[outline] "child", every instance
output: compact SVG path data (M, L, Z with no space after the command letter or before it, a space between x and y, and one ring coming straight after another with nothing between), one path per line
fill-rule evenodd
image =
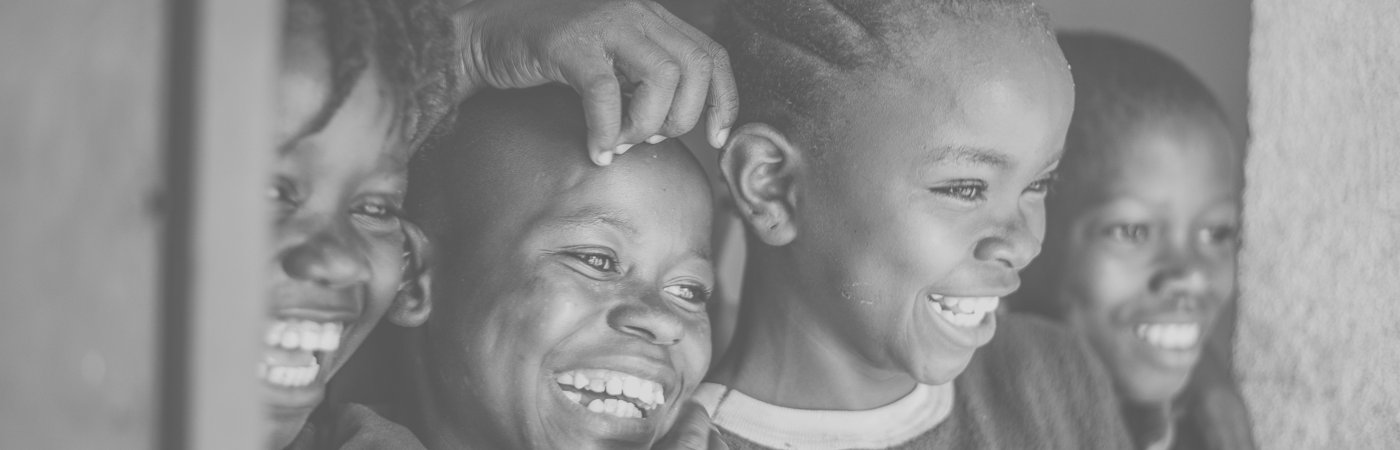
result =
M452 67L452 28L441 9L430 0L366 1L288 0L278 85L277 152L269 196L275 204L268 326L264 359L258 366L273 423L271 448L321 448L326 441L351 439L340 426L307 426L307 420L324 396L326 382L331 379L383 316L402 326L421 324L429 310L415 294L421 271L415 250L423 245L421 234L398 213L406 181L406 162L412 149L447 111L451 93L460 89ZM333 424L347 418L374 420L357 408L329 415Z
M610 159L614 138L621 139L618 153L649 135L676 136L689 130L708 107L711 140L725 133L733 114L732 81L723 54L712 54L717 46L649 2L578 3L575 7L532 12L521 2L479 1L451 16L434 0L288 0L279 89L278 152L272 195L278 204L267 351L258 371L267 386L274 424L271 447L374 446L412 436L361 406L326 408L321 427L303 426L324 396L325 384L344 364L382 317L406 327L421 323L429 312L422 299L421 232L397 216L405 179L405 161L452 104L481 86L495 84L535 85L553 80L569 82L589 94L595 159L604 164ZM617 78L606 84L587 73L614 75L612 64L639 85L625 120L603 118L621 101ZM670 67L641 64L662 57L681 67L680 73L653 69ZM652 31L642 34L607 25L622 22ZM521 29L535 32L558 26L553 32L520 35ZM659 53L645 51L659 45L667 51Z
M417 394L404 419L428 448L649 448L676 420L681 404L701 381L710 360L709 326L705 308L714 280L709 257L711 202L707 181L697 161L677 140L637 147L605 169L590 165L581 105L573 93L555 86L521 91L484 93L463 104L456 129L411 162L408 212L434 242L430 289L433 314L410 338L411 369Z
M1213 384L1211 397L1198 404L1216 406L1187 413L1179 399L1222 307L1233 298L1243 175L1242 149L1233 141L1220 106L1205 86L1178 62L1156 50L1121 38L1089 34L1066 34L1058 40L1074 72L1077 103L1067 140L1059 184L1048 200L1050 211L1046 251L1027 273L1026 302L1043 301L1027 307L1051 308L1103 358L1123 401L1123 411L1139 448L1252 448L1245 411L1228 372ZM1206 428L1180 433L1199 423Z
M1018 287L1018 271L1038 253L1044 220L1043 198L1058 160L1073 103L1070 75L1042 14L1030 2L777 0L734 0L720 18L717 33L733 58L743 108L720 164L751 236L738 328L733 344L695 396L706 405L731 448L1124 448L1130 445L1102 369L1073 337L1041 320L994 316L1000 299Z

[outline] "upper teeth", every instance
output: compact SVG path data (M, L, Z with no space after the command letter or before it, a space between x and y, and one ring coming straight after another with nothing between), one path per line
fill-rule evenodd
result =
M951 297L935 294L928 294L930 303L938 314L957 327L974 327L979 325L988 313L994 312L999 306L1000 297Z
M330 352L339 348L344 327L341 323L333 322L321 323L303 320L277 320L269 326L265 336L265 345L292 352L268 356L257 368L259 378L272 385L283 387L300 387L309 385L315 380L321 367L313 352Z
M1196 322L1187 322L1183 323L1158 323L1138 324L1134 330L1137 337L1156 347L1172 350L1192 348L1198 343L1201 335L1201 325Z
M619 417L642 418L641 410L652 410L665 403L664 388L658 383L616 371L600 370L575 370L557 374L555 380L560 385L569 389L564 390L565 396L582 404L583 395L569 390L590 392L611 397L594 399L585 405L590 411L611 414Z
M303 320L277 320L268 329L265 336L265 343L269 346L292 350L317 351L335 351L340 345L343 326L340 322L328 322L322 323Z

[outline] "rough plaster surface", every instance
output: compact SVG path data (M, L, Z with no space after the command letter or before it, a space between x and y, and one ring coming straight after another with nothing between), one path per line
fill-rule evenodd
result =
M1245 245L1241 258L1242 314L1236 346L1237 365L1262 449L1320 449L1400 448L1400 26L1400 2L1393 0L1350 0L1345 2L1302 0L1255 0L1250 74L1252 139L1247 170Z

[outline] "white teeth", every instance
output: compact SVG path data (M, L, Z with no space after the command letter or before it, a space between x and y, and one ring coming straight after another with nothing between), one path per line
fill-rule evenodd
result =
M971 328L980 325L987 314L994 313L999 306L1000 297L949 297L936 294L929 294L928 298L932 306L939 315L955 326L966 328Z
M579 374L574 377L573 388L581 390L590 385L590 381L584 374Z
M623 386L624 382L619 378L614 378L607 381L606 386L606 392L610 395L616 396L622 394L623 390Z
M291 350L314 351L334 351L339 348L343 332L343 324L336 322L321 323L303 320L277 320L270 325L265 336L265 342L268 346Z
M664 388L658 383L617 371L598 369L572 371L558 374L553 381L565 388L563 392L571 400L582 403L581 391L613 397L593 400L587 403L586 407L595 412L605 412L622 417L643 418L642 411L655 409L665 403Z
M1198 344L1201 336L1201 327L1199 323L1193 322L1183 323L1160 323L1140 324L1133 328L1136 336L1153 346L1169 350L1179 350L1193 348Z
M280 365L266 362L258 366L257 375L265 382L274 386L283 387L303 387L312 383L319 372L320 366L312 359L311 365L301 366L294 366Z

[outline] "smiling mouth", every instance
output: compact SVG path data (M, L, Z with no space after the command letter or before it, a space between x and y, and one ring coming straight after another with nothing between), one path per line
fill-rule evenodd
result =
M283 388L300 388L312 384L318 376L322 363L327 355L340 347L344 326L342 322L317 322L306 320L283 320L274 321L269 327L265 336L265 344L270 348L265 353L264 361L257 366L258 377L267 385Z
M987 314L992 313L999 307L1000 297L954 297L935 294L928 294L928 300L938 314L954 326L962 328L975 328L983 322Z
M1139 324L1134 327L1134 335L1141 340L1156 348L1166 350L1185 350L1193 348L1199 343L1201 335L1201 325L1197 322L1183 322L1179 323L1147 323Z
M650 416L653 411L666 403L664 389L661 384L624 373L608 370L574 370L558 373L554 380L567 398L594 413L610 415L621 418L644 419Z

